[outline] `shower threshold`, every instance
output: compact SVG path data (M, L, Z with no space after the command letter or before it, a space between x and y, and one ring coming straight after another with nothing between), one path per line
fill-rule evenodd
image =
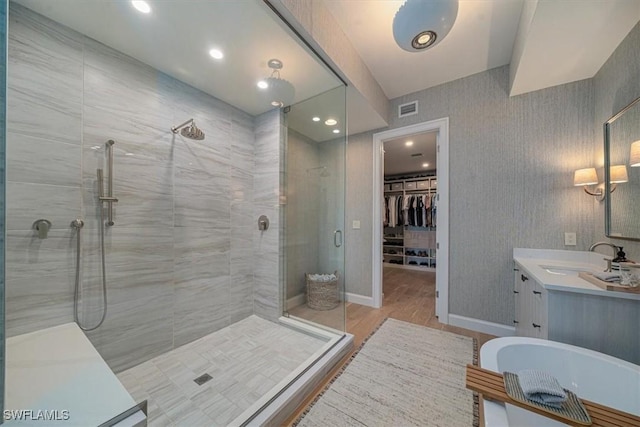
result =
M228 425L233 427L240 426L250 426L281 425L328 374L334 366L352 350L354 339L353 335L316 327L304 321L293 318L281 317L278 321L287 326L313 336L326 338L327 342L315 353L246 411Z
M118 374L119 379L136 401L147 400L149 425L208 425L252 425L277 424L288 417L324 376L352 347L352 337L334 333L283 317L276 323L253 315L236 323Z

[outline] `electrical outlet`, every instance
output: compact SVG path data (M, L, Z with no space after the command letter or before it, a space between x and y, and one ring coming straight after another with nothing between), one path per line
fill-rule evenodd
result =
M355 229L360 229L361 225L360 227L360 221L358 220L353 220L352 224L352 228Z
M576 246L576 240L577 242L576 233L574 232L565 232L564 234L565 246Z

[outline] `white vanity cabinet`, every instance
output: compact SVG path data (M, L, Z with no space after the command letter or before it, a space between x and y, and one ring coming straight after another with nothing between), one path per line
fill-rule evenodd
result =
M517 335L544 339L548 339L548 305L547 307L548 294L547 290L527 274L523 269L517 266L514 270L515 274L514 286L515 306L515 316L514 323Z
M514 324L517 335L557 341L601 352L640 365L640 293L633 293L606 291L578 277L577 271L600 271L605 267L597 263L603 260L600 254L581 252L523 249L516 249L514 253L514 289L515 307Z

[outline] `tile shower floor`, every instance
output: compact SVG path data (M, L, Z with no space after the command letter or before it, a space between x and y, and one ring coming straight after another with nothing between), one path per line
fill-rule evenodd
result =
M118 374L119 379L136 401L148 400L149 426L224 426L238 416L326 343L322 340L254 316L245 319L193 342L180 347ZM213 378L200 386L193 380L206 373Z

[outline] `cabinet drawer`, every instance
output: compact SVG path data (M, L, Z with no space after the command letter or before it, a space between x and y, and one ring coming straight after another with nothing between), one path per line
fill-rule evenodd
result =
M416 182L406 182L405 185L405 190L415 190L416 188Z
M419 181L415 184L417 184L417 189L429 189L429 181L427 180L423 181Z
M384 191L391 191L391 184L384 184Z
M389 185L391 185L391 190L395 191L398 190L403 190L403 183L394 183Z
M434 179L430 180L430 188L436 189L437 187L437 179Z

